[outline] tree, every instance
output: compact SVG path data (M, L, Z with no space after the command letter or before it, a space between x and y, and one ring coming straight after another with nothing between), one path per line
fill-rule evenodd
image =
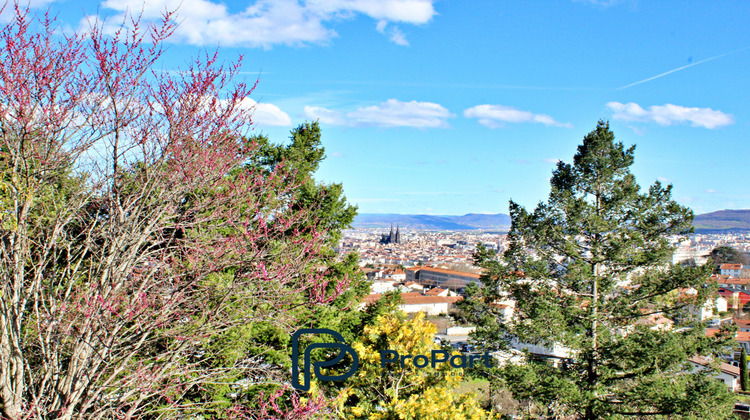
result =
M203 408L190 397L205 384L224 379L227 365L214 363L216 354L205 351L227 331L251 323L257 332L263 325L289 322L286 315L303 303L309 305L332 302L347 285L312 268L328 241L317 220L318 207L294 208L302 183L280 162L268 171L246 166L262 152L258 144L246 140L252 119L244 101L254 87L232 81L240 65L219 66L215 53L195 61L188 70L177 72L154 72L163 42L175 28L169 12L160 26L145 28L135 19L110 38L96 22L85 34L55 33L53 21L46 16L38 20L16 4L14 18L0 30L0 231L0 412L2 418L135 418ZM256 359L226 357L241 378L267 374L267 365ZM238 307L254 308L247 312L233 310Z
M514 202L509 202L512 225L508 236L510 244L501 262L488 252L479 252L476 259L485 268L483 296L477 298L489 307L499 293L509 293L516 301L515 320L500 328L495 320L479 330L491 345L502 346L514 338L516 342L546 345L557 344L569 349L569 356L557 367L530 354L524 366L508 365L503 374L518 399L532 398L544 405L552 415L589 419L617 416L651 416L686 415L720 417L730 412L731 397L726 388L705 374L687 374L689 357L721 350L728 337L705 338L703 324L690 321L673 330L653 328L645 320L655 313L676 319L686 305L702 305L715 291L707 281L710 271L705 267L686 267L671 264L673 237L682 237L691 232L692 212L671 199L671 186L664 187L658 181L643 193L629 169L634 162L634 146L626 149L620 142L616 142L607 122L600 121L594 130L586 135L571 164L560 162L552 175L549 199L530 213ZM693 295L679 293L690 286L697 292Z
M455 392L464 369L449 367L446 362L433 367L429 364L421 369L410 362L405 362L403 367L398 363L391 363L381 368L381 350L397 351L401 355L431 355L431 350L440 350L433 340L435 333L434 325L424 320L424 313L419 313L411 320L407 320L401 311L390 311L376 317L371 324L364 327L360 336L352 345L360 359L360 368L353 377L342 383L343 388L339 396L340 410L345 418L380 419L486 419L489 415L481 408L474 394L462 394ZM388 307L387 303L379 308L376 312Z
M750 258L745 254L730 246L716 246L711 252L709 256L715 265L718 272L720 266L725 263L738 264L750 264Z
M255 157L250 165L264 168L270 172L281 168L288 173L292 174L300 187L296 196L295 209L303 209L316 208L318 213L317 223L319 229L327 234L329 241L329 245L336 245L341 237L341 231L351 225L356 214L357 208L347 203L343 193L343 186L338 183L324 184L315 182L313 176L325 156L325 149L322 145L321 130L318 122L307 122L292 130L290 137L291 141L288 145L272 144L266 136L261 135L252 137L250 141L258 144L259 152Z
M358 262L358 255L351 253L339 259L333 247L338 244L342 228L349 227L357 210L347 203L340 184L323 184L315 181L314 174L324 156L319 125L315 123L305 123L292 130L291 142L287 145L272 144L266 136L255 136L248 139L248 143L257 145L258 151L243 170L260 171L268 175L282 171L296 186L295 195L286 197L293 212L315 212L316 218L299 219L299 224L287 227L288 239L294 239L298 230L319 232L324 237L324 242L302 275L313 276L323 273L329 289L323 291L326 296L337 296L333 301L321 303L305 295L299 295L290 302L294 309L272 321L262 321L233 327L213 336L204 349L207 356L203 360L225 370L224 379L201 385L201 391L191 396L191 400L201 407L201 414L214 418L229 417L267 418L260 414L268 404L268 397L273 395L274 403L270 406L283 407L272 415L281 415L285 406L297 396L283 381L291 368L290 345L290 328L327 328L337 330L350 342L360 331L362 314L357 309L360 299L369 292L369 284L363 281ZM235 317L257 318L257 313L264 310L256 305L235 305L226 309L232 311ZM246 372L236 367L246 365L248 360L258 360L266 366L263 375L243 376ZM316 411L320 412L325 406L324 401L319 401ZM236 386L251 380L255 385ZM347 290L337 290L345 284Z
M747 362L748 364L747 355L743 345L741 349L740 360L740 379L741 389L744 391L748 391L748 369Z

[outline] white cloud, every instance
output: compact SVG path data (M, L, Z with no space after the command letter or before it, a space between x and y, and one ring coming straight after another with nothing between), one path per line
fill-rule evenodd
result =
M433 0L307 0L305 3L307 7L320 13L331 14L354 12L363 14L379 20L417 24L425 23L431 20L435 13L433 6Z
M393 26L393 27L388 26L388 22L384 20L380 20L376 25L376 30L380 33L385 35L389 35L389 39L393 42L398 45L405 46L409 46L409 42L406 40L405 36L401 30L397 27Z
M344 120L340 112L321 107L305 106L304 109L304 114L306 118L315 119L319 120L321 123L335 125L345 125Z
M243 107L251 110L250 112L253 124L263 127L276 126L287 127L292 125L291 119L288 114L283 111L276 105L265 103L258 103L252 99L248 98L244 98L240 104Z
M463 114L467 118L475 118L479 119L479 123L490 128L496 128L503 127L505 123L540 123L549 126L571 127L570 123L560 123L556 121L548 115L542 114L536 114L526 111L518 110L514 108L501 105L491 105L485 104L475 106L465 110Z
M612 119L630 122L654 122L661 125L667 126L679 124L689 124L695 127L704 127L709 129L713 129L734 123L734 117L730 114L726 114L720 111L709 108L685 107L671 104L667 104L659 106L652 106L646 109L635 103L629 103L625 104L617 102L610 102L605 105L614 112Z
M409 44L404 35L399 29L394 27L392 31L391 32L390 40L396 44L402 46L409 46Z
M180 23L175 32L173 40L194 45L212 45L258 47L268 48L276 44L295 45L313 43L325 43L338 34L328 25L334 21L364 15L378 21L377 30L385 34L388 22L408 24L423 24L429 22L436 13L433 6L434 0L256 0L241 12L231 13L224 4L207 0L151 0L145 3L141 0L107 0L102 3L102 8L113 10L118 14L107 19L104 28L111 32L121 23L126 12L141 16L146 21L157 21L165 10L176 11L177 19ZM403 45L406 41L399 29L394 27L387 32L392 41Z
M53 0L27 0L18 2L22 13L27 5L30 9L43 9L49 6L49 4L53 2ZM0 12L0 22L8 22L15 18L15 14L14 3L11 1L4 2L4 6Z
M387 28L388 22L385 20L381 20L377 22L376 26L376 30L382 34L385 34L386 26Z
M322 122L330 124L363 127L371 126L384 127L444 128L449 126L446 120L454 115L441 105L435 103L414 101L404 102L394 99L390 99L380 104L366 107L361 107L351 112L343 113L325 108L306 106L304 112L306 117L318 119Z

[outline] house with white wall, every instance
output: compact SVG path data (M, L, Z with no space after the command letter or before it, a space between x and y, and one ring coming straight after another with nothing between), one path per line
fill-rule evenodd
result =
M740 390L740 371L739 367L733 366L727 363L720 362L722 363L718 363L718 371L713 377L721 381L733 392ZM692 373L711 368L712 361L706 357L696 356L689 359L689 360L693 365Z

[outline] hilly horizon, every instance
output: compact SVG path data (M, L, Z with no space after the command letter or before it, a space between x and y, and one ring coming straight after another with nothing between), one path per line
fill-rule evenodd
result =
M693 224L697 233L733 233L750 232L750 209L742 209L738 210L722 210L695 216Z
M352 225L355 228L388 228L392 225L407 229L426 230L506 230L510 228L511 220L509 215L502 213L493 214L471 213L463 215L443 215L380 213L363 213L357 215ZM735 233L750 232L750 209L741 209L737 210L722 210L695 216L693 225L696 233Z
M511 222L509 216L501 213L495 214L487 214L471 213L460 216L454 215L397 214L393 213L384 214L364 213L356 216L352 227L367 228L388 228L392 225L407 229L428 230L471 230L508 229Z

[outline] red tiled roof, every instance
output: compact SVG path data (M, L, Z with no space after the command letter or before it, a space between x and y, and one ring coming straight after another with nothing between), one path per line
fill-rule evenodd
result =
M737 331L735 335L734 340L738 342L750 342L750 332ZM705 337L714 337L719 331L719 329L714 329L708 328L705 332Z
M728 278L726 279L721 279L716 281L719 283L729 285L746 285L750 284L750 279L744 278Z
M421 270L424 271L428 271L441 273L450 274L474 278L479 279L480 275L478 274L457 271L438 268L428 267L422 267Z
M464 299L463 297L457 296L425 296L419 293L402 293L401 295L404 305L425 304L446 303L454 303ZM377 302L382 296L382 294L370 294L364 297L363 302L368 305Z
M382 294L369 294L363 298L363 302L367 304L371 304L378 301L382 296Z
M432 289L431 289L426 292L425 291L425 295L434 296L436 296L448 290L446 289L445 289L437 287Z
M730 375L736 377L740 377L740 372L739 367L734 366L726 363L720 363L719 367L722 372ZM699 356L695 356L691 358L690 357L689 361L702 366L708 366L711 362L710 360L704 357Z
M655 313L643 318L642 318L635 323L639 324L648 325L654 325L671 324L675 323L673 321L666 317L661 313Z
M707 328L705 332L705 337L714 337L719 331L719 329L715 329Z
M742 268L742 264L722 264L719 269L735 270L739 270Z
M462 300L463 298L459 296L452 297L448 296L426 296L421 295L415 296L404 297L404 304L407 305L432 304L443 303L447 303L451 304L456 302Z
M738 377L740 376L740 371L739 367L735 366L725 363L721 363L720 368L722 372Z

